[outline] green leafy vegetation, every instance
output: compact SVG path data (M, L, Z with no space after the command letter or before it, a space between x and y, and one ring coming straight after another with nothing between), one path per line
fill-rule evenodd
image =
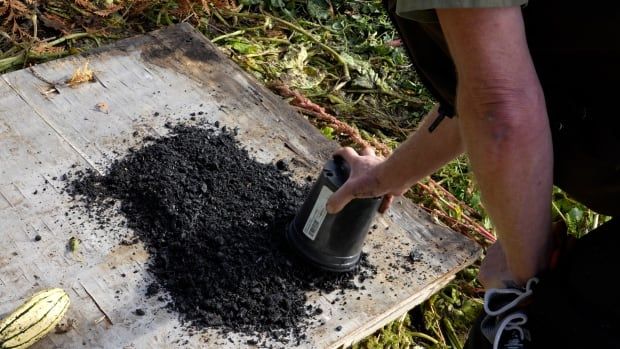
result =
M610 217L599 214L589 209L568 196L568 195L559 188L555 187L553 194L552 210L555 221L563 221L566 225L569 233L577 237L581 237L592 230L611 219Z

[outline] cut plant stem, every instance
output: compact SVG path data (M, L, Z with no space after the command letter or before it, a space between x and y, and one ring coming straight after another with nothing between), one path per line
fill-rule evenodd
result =
M258 26L256 27L255 27L239 30L219 36L210 40L213 43L224 39L242 35L249 31L260 30L265 28L262 26Z
M66 35L55 40L46 43L47 46L55 46L66 41L78 39L87 37L92 38L93 38L93 35L89 33L76 33L72 34ZM96 39L92 39L97 42L98 42Z
M248 54L245 55L246 58L252 58L265 56L270 55L277 55L282 53L286 51L284 50L269 50L260 53Z
M439 344L439 341L432 337L427 334L420 332L414 331L410 331L409 333L411 336L421 338L425 340L430 342L435 345Z
M463 349L463 347L452 325L452 324L448 318L444 317L442 320L450 346L454 349Z
M470 233L468 231L477 232L477 228L457 220L438 209L433 209L420 205L420 208L430 214L435 216L440 219L444 220L449 221L449 223L443 222L449 227L476 241L482 245L486 246L493 243L496 240L490 240L481 234L473 235ZM457 228L458 226L463 227L466 231L464 231L461 229ZM482 238L482 242L478 241Z
M218 11L214 9L214 11L212 11L212 14L223 24L227 27L230 28L231 26L219 12L220 11Z
M462 214L461 217L469 224L475 228L475 230L488 240L491 242L496 242L496 237L490 232L483 227L473 219L466 214ZM424 184L420 182L416 185L430 194L435 197L451 209L456 211L455 205L458 205L460 207L467 207L467 205L459 201L456 203L452 203L447 201L438 194L437 191Z
M432 296L431 296L427 303L430 309L427 311L430 311L434 316L434 326L430 327L431 332L432 330L442 343L446 343L446 341L442 331L441 330L439 319L440 318L437 311L436 311L434 302L436 298L436 295Z
M599 214L595 213L594 213L592 226L594 230L595 229L599 226Z
M552 206L556 211L560 217L561 217L564 222L567 222L567 219L556 204L555 201L552 201Z
M423 106L425 104L421 99L414 97L410 97L405 95L399 94L387 89L381 88L377 89L349 89L344 91L348 93L371 94L382 94L390 96L413 104L412 106L417 107Z

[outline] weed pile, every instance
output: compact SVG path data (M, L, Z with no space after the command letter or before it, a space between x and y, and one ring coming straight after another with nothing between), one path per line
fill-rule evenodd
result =
M289 251L284 236L285 228L306 196L307 188L296 183L278 166L255 162L229 132L217 128L176 126L167 137L152 139L151 143L114 162L104 176L89 171L82 173L70 183L69 192L83 201L104 223L106 218L103 212L115 201L120 201L120 210L127 220L128 224L145 244L151 255L149 270L157 281L147 289L150 296L164 292L170 295L169 306L180 313L183 320L195 327L215 327L226 331L267 333L276 337L292 334L298 339L304 339L303 330L312 316L321 313L322 309L306 304L305 293L310 290L329 292L338 289L358 289L353 279L360 274L367 278L372 272L364 260L356 271L343 274L330 274L307 267Z

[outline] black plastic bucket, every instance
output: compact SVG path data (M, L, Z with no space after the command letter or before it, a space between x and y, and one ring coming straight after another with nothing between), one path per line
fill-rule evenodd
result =
M339 272L350 271L356 266L360 258L364 241L377 211L381 203L382 198L354 199L338 213L334 215L327 213L325 206L327 199L339 188L345 183L349 176L350 168L344 159L340 157L335 157L326 163L303 205L287 228L287 238L290 244L306 259L316 266L326 270Z

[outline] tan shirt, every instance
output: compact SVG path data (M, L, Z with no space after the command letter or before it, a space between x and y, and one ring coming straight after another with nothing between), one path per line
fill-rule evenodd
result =
M398 0L396 6L396 13L401 17L422 22L437 22L437 18L434 9L441 8L483 8L500 7L521 6L527 4L528 0Z

